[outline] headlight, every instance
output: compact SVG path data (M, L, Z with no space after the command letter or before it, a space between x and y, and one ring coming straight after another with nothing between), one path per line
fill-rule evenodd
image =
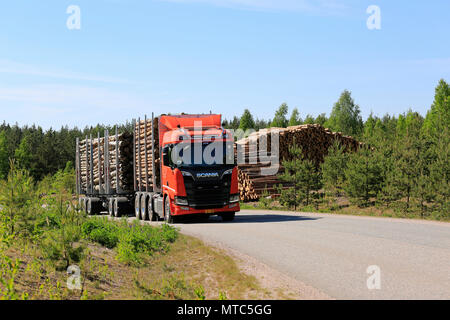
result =
M229 169L223 172L225 173L222 174L222 178L224 175L231 174L233 173L233 169Z
M175 204L181 206L186 206L188 205L188 201L186 197L177 197L176 195L175 200Z
M192 177L192 174L189 172L185 171L181 171L182 175L184 176L188 176Z
M228 202L232 203L235 203L240 201L240 194L234 194L230 196L230 201Z

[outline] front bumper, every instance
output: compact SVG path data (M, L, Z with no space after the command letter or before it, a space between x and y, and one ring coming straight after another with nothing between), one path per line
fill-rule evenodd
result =
M239 212L240 210L240 204L238 203L233 203L226 206L220 208L208 209L196 209L191 207L185 206L179 206L172 203L171 205L171 209L172 215L177 216L183 215L198 214L211 214L227 212Z

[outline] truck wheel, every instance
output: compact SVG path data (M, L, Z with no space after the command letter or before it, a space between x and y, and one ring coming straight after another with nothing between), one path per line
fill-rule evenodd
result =
M230 222L234 220L235 216L235 212L230 212L232 213L224 213L221 215L222 219L222 221L226 222Z
M115 203L114 205L115 199L109 199L108 208L108 212L111 217L114 217L115 215Z
M140 201L141 201L140 199L141 197L139 193L137 196L136 194L135 201L135 213L136 219L140 220L141 218L141 214Z
M89 200L89 198L84 198L83 200L82 211L87 214L88 213L87 208Z
M101 211L101 204L100 199L96 198L88 198L87 200L86 207L86 211L88 215L96 215L100 213Z
M148 207L147 209L148 204L147 201L148 199L145 195L141 197L141 205L140 203L141 211L141 217L144 221L148 220Z
M95 215L95 204L92 198L88 198L86 202L86 213L89 215Z
M164 215L164 219L166 223L171 224L174 222L173 216L171 215L170 206L170 200L168 196L165 199L165 206Z
M147 204L147 209L149 216L150 221L158 221L159 219L159 217L155 211L154 213L152 200L153 199L149 198Z
M122 215L121 205L120 204L118 199L115 199L114 202L114 216L117 217L121 217Z
M85 198L83 197L81 198L79 198L79 207L80 211L83 211L84 209L84 204Z

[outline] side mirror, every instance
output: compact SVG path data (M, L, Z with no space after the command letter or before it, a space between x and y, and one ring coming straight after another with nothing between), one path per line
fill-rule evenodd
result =
M170 166L169 149L170 148L166 147L162 150L163 154L163 165L166 166Z
M167 166L166 167L170 166L169 148L169 147L170 146L165 146L162 150L162 155L163 165Z

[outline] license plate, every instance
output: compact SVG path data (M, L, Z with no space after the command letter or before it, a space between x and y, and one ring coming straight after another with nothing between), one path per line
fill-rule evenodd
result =
M211 210L205 210L205 213L211 214L209 213L213 213L216 211L213 209L209 209Z

